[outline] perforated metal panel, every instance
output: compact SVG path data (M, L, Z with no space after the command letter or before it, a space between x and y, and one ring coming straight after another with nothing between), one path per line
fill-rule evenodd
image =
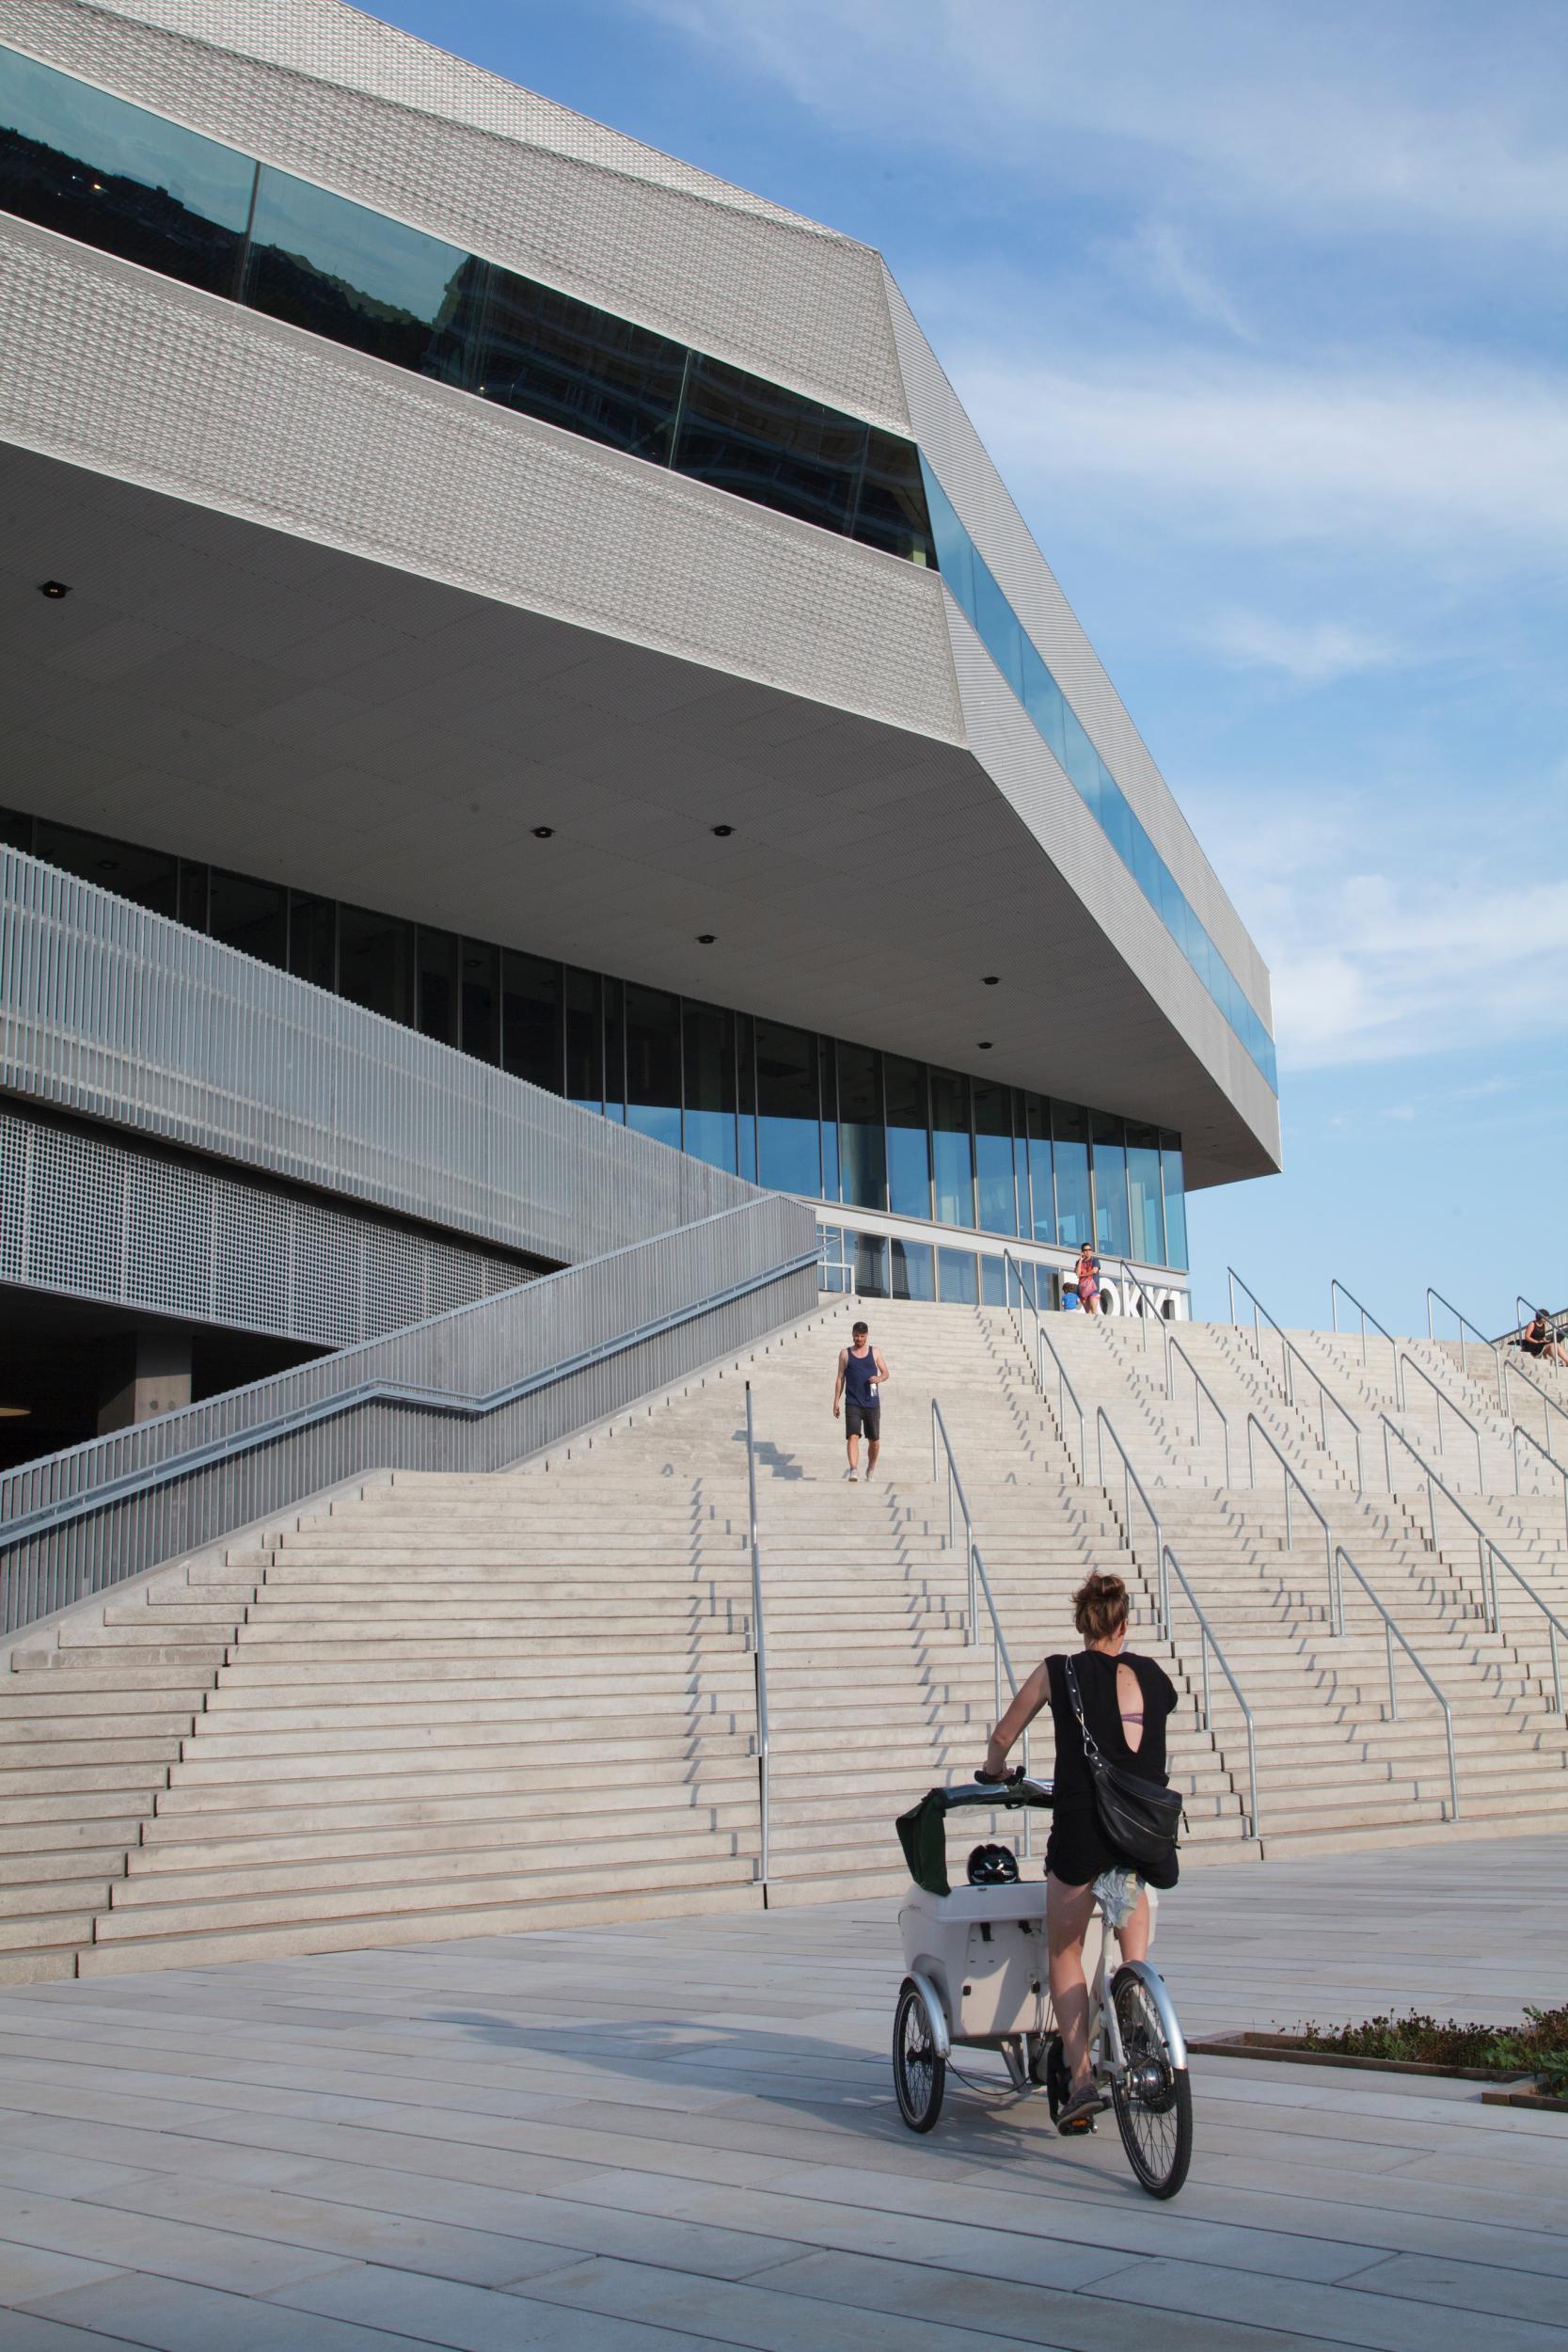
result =
M142 1309L160 1314L338 1347L356 1344L484 1297L528 1279L528 1268L473 1250L151 1152L132 1142L56 1126L23 1110L0 1109L0 1280Z

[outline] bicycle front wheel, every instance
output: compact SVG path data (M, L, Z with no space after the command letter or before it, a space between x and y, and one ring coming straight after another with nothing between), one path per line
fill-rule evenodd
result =
M1176 2067L1161 2008L1136 1970L1126 1965L1117 1972L1111 1994L1126 2062L1125 2076L1113 2083L1113 2101L1122 2141L1136 2179L1148 2193L1159 2199L1174 2198L1185 2181L1191 2160L1193 2130L1190 2079L1185 2067Z

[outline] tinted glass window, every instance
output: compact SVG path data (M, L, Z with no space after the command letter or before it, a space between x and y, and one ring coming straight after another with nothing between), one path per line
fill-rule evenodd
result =
M457 248L280 171L261 168L243 297L250 306L302 328L413 371L461 381L463 368L455 346L473 305L478 266Z
M343 906L339 911L339 988L343 995L358 1005L404 1024L410 1022L413 997L414 926L367 910Z
M626 985L626 1122L632 1129L679 1149L681 1139L681 1045L679 999L663 991L629 984Z
M294 977L331 991L337 987L337 907L334 901L309 894L292 892L290 909L289 968Z
M1096 1112L1092 1116L1093 1168L1097 1249L1124 1258L1132 1250L1128 1212L1126 1158L1121 1120Z
M419 930L417 949L417 1025L422 1033L449 1045L458 1042L460 943L455 935L420 927Z
M211 872L208 926L213 938L272 965L283 967L287 959L287 894L283 887L214 869Z
M921 469L936 557L941 573L957 602L973 621L974 614L974 550L968 534L931 469L921 457Z
M686 358L683 345L526 278L495 268L478 343L474 388L489 399L570 431L661 464L669 464Z
M931 1215L930 1162L925 1064L890 1055L884 1057L889 1190L893 1214L928 1219ZM895 1295L918 1295L898 1293L895 1269Z
M626 1058L623 984L618 979L606 977L603 983L604 1025L605 1114L619 1123L626 1123Z
M1127 1132L1127 1167L1132 1249L1135 1257L1153 1265L1165 1263L1165 1241L1158 1132L1153 1129L1129 1125Z
M867 433L865 424L721 361L692 354L688 371L674 463L679 471L805 521L847 533L852 519Z
M1189 1263L1182 1153L1178 1136L1169 1133L1162 1135L1162 1171L1166 1236L1166 1263L1173 1266L1185 1269Z
M879 1058L874 1050L840 1041L837 1048L841 1147L845 1200L883 1211L887 1206L887 1175Z
M885 1297L888 1294L888 1243L880 1237L857 1234L853 1238L855 1289L863 1297Z
M937 1222L972 1227L975 1221L967 1079L955 1073L933 1070L930 1076Z
M495 946L466 939L461 945L460 1013L462 1051L491 1064L499 1062L500 1025L499 950Z
M901 1242L895 1239L891 1244L891 1295L895 1298L930 1301L935 1299L934 1257L932 1246Z
M1008 1302L1007 1268L1004 1260L995 1256L982 1255L979 1261L981 1283L981 1303L987 1305L1006 1306Z
M765 1186L816 1197L820 1186L816 1040L814 1033L760 1019L754 1024L759 1144L759 1180Z
M936 561L917 450L912 443L873 427L868 430L866 453L853 534L858 540L927 566Z
M48 228L213 293L233 296L257 167L249 158L5 49L0 51L0 206Z
M1018 1229L1011 1128L1010 1090L1004 1086L976 1082L973 1088L974 1100L979 1227L989 1232L1016 1235Z
M32 851L34 819L29 816L7 809L0 809L0 843L24 851Z
M976 553L974 560L975 593L975 624L982 640L1013 692L1022 700L1023 691L1022 635L1015 614L989 567Z
M565 1090L569 1100L587 1109L602 1111L604 1104L604 1073L601 986L598 975L569 966L565 973ZM508 991L503 1035L506 1067L520 1075L531 1075L513 1059L511 992L515 985L521 995L528 996L531 985L527 968L536 965L537 959L514 959L509 953L505 984Z
M823 1198L835 1200L841 1197L837 1098L836 1055L833 1040L824 1037L819 1040L819 1063Z
M203 863L182 858L178 887L178 918L182 924L204 932L207 929L210 888L210 868Z
M1087 1114L1078 1105L1057 1102L1053 1104L1054 1182L1058 1244L1079 1249L1093 1237L1088 1156Z
M736 1107L734 1015L719 1008L687 1001L683 1008L685 1079L684 1150L708 1163L733 1172L737 1169Z
M46 862L159 914L178 918L178 861L173 855L143 849L40 818L35 826L35 853Z
M1027 1112L1031 1230L1036 1242L1054 1244L1056 1233L1048 1102L1037 1096L1029 1096Z
M756 1089L755 1073L754 1025L750 1014L736 1014L736 1069L739 1113L738 1123L740 1157L739 1172L745 1180L755 1183L757 1179Z
M974 1252L942 1248L938 1249L939 1286L942 1300L946 1303L977 1304L976 1264Z

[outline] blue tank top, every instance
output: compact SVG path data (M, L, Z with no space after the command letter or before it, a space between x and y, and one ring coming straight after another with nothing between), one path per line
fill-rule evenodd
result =
M874 1409L879 1406L879 1378L874 1349L869 1346L863 1358L857 1358L852 1349L847 1350L845 1375L847 1401L863 1409Z

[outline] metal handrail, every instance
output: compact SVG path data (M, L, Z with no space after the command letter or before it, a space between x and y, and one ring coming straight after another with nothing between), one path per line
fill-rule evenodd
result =
M1280 1385L1287 1403L1294 1406L1291 1362L1297 1363L1318 1390L1320 1410L1320 1438L1323 1452L1333 1458L1327 1432L1326 1405L1331 1404L1351 1431L1355 1452L1357 1490L1363 1486L1362 1431L1360 1423L1262 1304L1247 1282L1227 1266L1232 1325L1240 1331L1234 1311L1235 1289L1239 1285L1254 1306L1255 1353L1261 1368L1274 1374L1263 1359L1258 1340L1258 1316L1267 1321L1281 1343L1283 1377Z
M1568 1538L1568 1470L1522 1424L1514 1423L1513 1430L1513 1452L1516 1497L1521 1495L1518 1446L1521 1438L1533 1447L1553 1472L1562 1481L1565 1525L1565 1538Z
M1169 1639L1169 1599L1164 1562L1164 1546L1161 1520L1132 1464L1131 1459L1103 1405L1096 1411L1097 1484L1103 1486L1103 1436L1108 1433L1121 1459L1124 1474L1124 1516L1130 1550L1132 1537L1131 1504L1132 1491L1135 1488L1153 1527L1159 1569L1157 1577L1162 1632Z
M1171 1546L1162 1545L1162 1578L1167 1564L1173 1571L1199 1626L1202 1687L1202 1728L1212 1736L1209 1655L1211 1649L1243 1713L1247 1737L1249 1790L1248 1835L1255 1839L1259 1836L1256 1740L1254 1715ZM1168 1624L1164 1638L1171 1639Z
M1340 1294L1357 1310L1361 1319L1360 1329L1363 1366L1367 1365L1367 1327L1369 1323L1397 1350L1398 1344L1391 1334L1338 1277L1331 1279L1331 1322L1335 1333L1338 1334L1338 1298ZM1397 1398L1402 1409L1403 1401L1402 1392Z
M1497 1565L1499 1561L1543 1613L1548 1622L1555 1708L1564 1713L1563 1690L1558 1645L1560 1632L1568 1641L1568 1629L1487 1532L1386 1414L1382 1415L1386 1466L1392 1491L1388 1437L1398 1438L1422 1472L1427 1485L1432 1548L1435 1555L1439 1552L1435 1516L1434 1487L1441 1492L1476 1535L1481 1574L1483 1616L1491 1632L1500 1633L1500 1617L1497 1593ZM1486 1614L1488 1581L1490 1584L1490 1614Z
M1124 1279L1139 1295L1145 1303L1148 1311L1137 1318L1142 1327L1142 1346L1146 1353L1148 1346L1148 1329L1150 1320L1163 1325L1164 1319L1161 1316L1151 1295L1142 1280L1132 1270L1129 1262L1125 1259L1114 1262L1119 1265Z
M1058 1375L1057 1420L1059 1433L1065 1449L1071 1453L1067 1446L1065 1418L1062 1407L1063 1394L1070 1401L1077 1417L1079 1441L1077 1465L1080 1481L1085 1481L1087 1476L1086 1421L1085 1411L1057 1349L1042 1323L1037 1334L1038 1343L1049 1349ZM1043 1394L1045 1386L1042 1367L1038 1381Z
M1003 1258L1005 1280L1007 1291L1007 1309L1020 1343L1026 1355L1030 1354L1022 1318L1022 1310L1026 1306L1033 1316L1037 1336L1037 1345L1034 1355L1037 1380L1037 1339L1040 1324L1037 1294L1039 1267L1031 1265L1032 1283L1025 1283L1023 1263L1009 1251L1004 1249ZM1015 1279L1018 1287L1018 1304L1014 1303L1012 1288Z
M1206 1395L1221 1424L1224 1451L1226 1488L1231 1486L1231 1458L1228 1419L1210 1387L1184 1348L1176 1338L1170 1327L1165 1326L1166 1390L1167 1400L1174 1404L1172 1355L1179 1355L1195 1380L1196 1442L1202 1444L1201 1398Z
M1550 1424L1545 1415L1554 1413L1568 1425L1568 1412L1536 1379L1522 1364L1511 1362L1504 1347L1499 1345L1497 1355L1502 1373L1505 1418L1514 1421L1509 1382L1514 1378L1521 1379L1544 1407L1543 1428L1549 1433Z
M770 1739L768 1702L765 1615L761 1571L752 1396L750 1380L745 1383L745 1422L748 1480L750 1552L752 1598L752 1651L754 1663L759 1794L759 1863L764 1909L768 1907L770 1832Z
M932 1477L935 1484L941 1473L938 1451L939 1435L945 1457L948 1474L948 1543L951 1549L955 1540L954 1502L956 1497L964 1523L968 1596L965 1624L965 1645L975 1643L976 1600L975 1552L973 1519L940 1404L934 1395L931 1400L932 1430Z
M1402 1348L1398 1352L1398 1361L1417 1373L1438 1399L1437 1424L1438 1452L1447 1453L1443 1431L1442 1410L1445 1404L1462 1419L1470 1430L1476 1443L1478 1474L1478 1491L1484 1491L1485 1478L1481 1447L1481 1434L1478 1425L1407 1351ZM1407 1402L1401 1392L1400 1403L1402 1410L1408 1409ZM1398 1391L1402 1384L1396 1382Z
M1005 1671L1010 1695L1017 1697L1019 1686L974 1527L952 1444L938 1399L931 1398L933 1447L933 1482L940 1474L936 1442L940 1435L948 1470L949 1546L954 1542L954 1494L964 1519L968 1603L965 1629L966 1645L976 1643L976 1594L983 1596L990 1621L993 1640L993 1723L1002 1717L1002 1678ZM1023 1851L1025 1858L1032 1854L1031 1826L1025 1807ZM1026 1777L1029 1766L1027 1730L1023 1735L1022 1758Z
M1279 1463L1285 1477L1286 1548L1291 1549L1292 1534L1291 1493L1292 1483L1323 1528L1324 1540L1330 1623L1331 1631L1337 1635L1343 1630L1338 1605L1332 1555L1333 1536L1326 1517L1277 1444L1255 1414L1249 1411L1247 1418L1247 1438L1249 1483L1256 1487L1253 1431L1261 1436Z
M1465 1339L1466 1331L1472 1332L1487 1350L1497 1372L1499 1402L1503 1402L1503 1387L1500 1359L1488 1337L1476 1326L1447 1297L1429 1283L1425 1291L1429 1341L1437 1343L1433 1325L1433 1305L1434 1300L1454 1315L1459 1326L1460 1369L1462 1375L1468 1376L1465 1359Z
M1344 1545L1335 1546L1335 1581L1338 1590L1340 1563L1349 1567L1384 1621L1389 1692L1389 1721L1398 1720L1399 1713L1393 1646L1396 1639L1442 1708L1445 1719L1450 1793L1449 1821L1459 1820L1459 1803L1455 1747L1451 1707L1437 1683ZM1342 1594L1338 1602L1342 1627Z

